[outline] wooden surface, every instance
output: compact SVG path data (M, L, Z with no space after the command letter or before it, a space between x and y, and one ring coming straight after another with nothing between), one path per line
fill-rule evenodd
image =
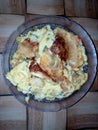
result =
M64 5L63 0L55 0L57 1L53 0L47 0L49 1L45 0L27 0L27 13L35 14L48 15L64 15Z
M98 128L98 92L89 92L81 101L74 106L68 109L68 128L69 130L72 129L76 129L87 128L91 129L89 128Z
M4 96L0 97L0 130L26 130L27 125L26 116L26 110L25 106L24 106L12 96Z
M64 110L57 112L40 112L33 110L29 108L28 111L28 124L29 122L28 127L28 129L31 130L66 130L66 110Z
M5 13L18 14L25 14L26 10L26 7L25 0L0 0L0 13Z
M98 0L81 0L83 1L79 0L64 0L65 2L65 10L66 16L74 16L87 17L98 18Z
M26 107L22 104L12 95L4 81L2 74L2 69L0 65L0 130L49 130L64 130L83 129L87 129L88 128L90 130L94 129L98 130L98 76L97 76L93 86L86 96L78 103L67 110L65 109L58 112L42 112L34 110L31 109ZM2 50L4 46L6 41L11 33L23 22L28 19L36 17L38 15L30 15L26 14L25 16L17 15L6 15L2 14L1 16L0 14L0 64L2 61ZM81 24L88 32L91 36L94 41L95 45L98 51L98 21L97 19L85 18L81 18L71 17L69 18Z
M5 15L5 13L9 14L7 13L16 14L24 14L28 13L32 14L49 15L57 15L74 16L83 17L98 18L98 0L0 0L0 13L4 13Z
M7 15L0 14L0 52L1 52L4 46L4 45L6 42L11 33L21 24L22 24L25 20L24 16L18 15L13 15L9 14Z

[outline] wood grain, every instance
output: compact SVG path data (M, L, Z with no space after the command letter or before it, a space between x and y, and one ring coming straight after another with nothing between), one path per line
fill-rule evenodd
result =
M25 14L26 10L25 0L0 0L0 13L5 13L18 14Z
M83 1L79 0L64 0L65 2L64 1L65 5L65 10L66 16L73 16L76 17L74 16L87 17L94 18L98 18L98 1L96 0L81 0Z
M42 17L47 15L42 15L36 14L38 15L34 14L25 14L25 21L27 21L33 19L37 17Z
M29 108L28 111L28 130L65 130L66 128L66 110L64 110L57 112L42 112L34 110L33 110Z
M0 97L0 130L18 130L16 129L21 130L26 130L26 109L24 105L23 105L14 98L16 97L11 96L9 96L5 97L7 96L4 96Z
M2 52L5 44L6 44L8 37L2 36L0 36L0 52Z
M35 14L48 15L64 15L64 7L63 0L55 0L57 1L53 0L47 0L49 1L43 0L36 0L38 1L34 0L27 0L27 13Z
M8 87L6 83L5 82L3 75L2 66L0 64L0 95L11 94L11 92ZM0 62L2 65L2 55L0 53Z
M97 90L98 92L98 71L93 85L90 90L91 91L96 91Z
M85 128L93 128L96 130L98 129L98 92L90 92L79 102L77 104L66 110L67 109L57 112L44 112L33 110L30 108L27 109L28 112L26 112L26 108L12 96L5 96L2 94L10 94L10 92L4 81L2 74L2 69L0 64L0 129L1 130L27 130L25 129L32 130L69 130ZM24 22L24 16L14 15L0 15L0 52L2 53L2 49L6 41L9 36L17 27L19 25L23 22ZM88 32L91 36L94 41L95 45L98 51L98 21L97 19L85 18L79 18L71 17L69 18L81 24ZM91 90L98 90L98 74L97 77ZM26 14L25 16L25 20L27 20L39 16L37 15L30 15ZM1 64L1 57L2 54L0 56L0 62ZM27 115L27 120L26 118Z
M68 109L68 130L73 129L71 130L90 128L98 128L98 93L96 92L89 92L81 101L72 107Z
M18 15L10 15L0 14L0 52L2 52L2 50L8 38L13 31L16 30L19 25L23 23L25 19L24 20L24 16Z

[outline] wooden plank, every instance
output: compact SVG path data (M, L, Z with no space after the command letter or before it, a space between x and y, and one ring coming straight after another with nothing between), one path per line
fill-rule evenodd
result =
M74 16L87 17L94 18L98 18L98 1L96 0L81 0L83 1L79 0L64 0L65 2L65 10L66 16L72 16L76 17Z
M47 130L45 129L50 130L58 130L56 129L61 130L65 130L66 128L66 109L61 111L53 113L52 112L50 113L51 112L47 113L45 111L44 116L44 123L45 121L44 125L44 129L42 130Z
M4 35L4 37L0 35L0 52L2 52L5 44L6 44L8 37L5 37Z
M27 14L25 14L25 21L27 21L34 18L41 16L39 15Z
M1 37L2 35L6 36L10 36L8 35L12 33L12 31L13 31L18 28L16 27L18 26L24 22L24 20L25 20L23 15L14 15L10 14L12 15L8 14L0 14L0 33Z
M0 95L10 94L11 92L8 87L6 83L5 82L3 75L2 66L0 64ZM1 63L2 59L2 55L0 53L0 63L3 64Z
M67 113L68 112L68 114L67 114L68 116L68 130L73 129L73 130L87 128L98 128L98 92L89 92L81 101L72 107L68 109Z
M12 32L16 29L17 29L18 26L23 23L25 19L24 16L20 15L10 15L0 14L0 52L2 52L2 50L8 38Z
M28 130L65 130L66 128L66 110L64 110L57 112L42 112L33 110L29 108L28 111Z
M32 129L37 130L42 130L43 124L43 112L32 110L29 108L28 113L28 130L34 130Z
M45 15L33 14L25 14L25 21L27 21L33 19L37 17L42 17L47 15Z
M35 14L50 15L64 15L64 7L63 0L55 0L57 1L53 0L47 0L49 1L43 0L36 0L38 1L34 0L27 0L27 13Z
M26 10L25 0L0 0L0 13L5 13L18 14L25 14Z
M26 121L26 109L24 105L23 105L19 102L12 96L2 96L4 97L0 97L0 130L18 130L16 129L21 130L26 130L26 124L27 126Z
M90 91L96 91L97 90L98 92L98 73L97 73L94 83L91 88Z

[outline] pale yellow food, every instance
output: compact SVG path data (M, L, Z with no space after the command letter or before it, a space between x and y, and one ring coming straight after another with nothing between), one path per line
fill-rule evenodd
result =
M58 27L53 30L50 25L47 25L43 27L43 28L30 31L27 34L17 37L18 45L17 51L14 53L13 57L10 62L12 66L12 69L6 74L6 78L14 85L17 86L17 89L25 94L30 95L30 94L34 95L35 99L40 101L44 99L49 100L55 100L55 98L61 99L70 95L75 91L80 89L81 86L87 81L88 75L88 74L83 72L83 66L88 64L87 62L87 58L84 47L81 40L78 36L71 33L62 28ZM66 58L63 57L65 56Z

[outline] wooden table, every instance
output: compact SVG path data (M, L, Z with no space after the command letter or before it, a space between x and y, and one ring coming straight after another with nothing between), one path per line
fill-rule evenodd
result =
M25 106L18 101L17 100L10 91L4 81L2 73L2 69L0 65L0 130L49 130L71 130L76 129L89 128L89 130L95 129L98 130L98 74L97 76L93 86L92 87L86 96L79 102L75 105L68 109L62 110L58 112L42 112L34 110ZM2 54L2 50L9 36L17 27L19 25L26 20L32 18L37 17L34 15L24 15L26 16L18 15L8 15L0 14L0 62L1 64ZM97 19L85 18L79 18L71 17L69 18L81 24L88 32L91 36L94 41L97 50L98 52L98 21Z

